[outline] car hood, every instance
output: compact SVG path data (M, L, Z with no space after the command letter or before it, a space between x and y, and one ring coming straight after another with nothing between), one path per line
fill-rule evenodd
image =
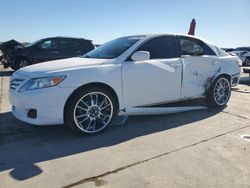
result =
M97 59L91 58L73 57L75 58L71 58L59 60L50 61L33 65L28 66L20 69L16 72L16 74L29 76L30 77L41 76L39 75L50 73L55 73L62 72L66 71L83 69L89 67L94 67L99 66L105 63L111 62L113 60L107 59Z

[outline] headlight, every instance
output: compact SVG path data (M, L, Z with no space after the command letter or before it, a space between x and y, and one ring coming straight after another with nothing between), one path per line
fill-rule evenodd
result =
M45 88L55 86L59 84L61 82L67 77L65 76L53 76L49 77L35 78L34 78L28 81L23 85L19 91L20 92L28 90L31 90Z

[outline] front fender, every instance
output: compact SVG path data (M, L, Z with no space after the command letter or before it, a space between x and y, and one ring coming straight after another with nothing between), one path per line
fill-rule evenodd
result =
M87 84L96 83L102 83L109 86L110 87L115 91L118 97L120 108L123 108L124 104L123 99L122 85L121 70L121 65L119 64L105 64L100 66L92 67L87 67L79 70L69 70L65 72L61 72L60 74L62 75L66 75L67 77L63 82L59 84L59 87L64 88L73 88L73 90L75 90L80 87ZM58 71L57 74L59 74Z

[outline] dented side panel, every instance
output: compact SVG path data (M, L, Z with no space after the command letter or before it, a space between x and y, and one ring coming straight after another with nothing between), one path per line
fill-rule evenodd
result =
M184 66L183 71L183 77L182 94L182 98L188 98L203 97L205 93L207 87L221 71L222 67L218 57L216 56L189 56L183 58L183 62Z
M237 57L227 56L220 57L216 56L189 56L183 58L183 75L182 94L182 98L188 98L205 97L205 93L206 91L217 77L223 74L230 75L232 87L238 84L240 73L240 67L236 64ZM233 83L232 80L237 76L237 83Z

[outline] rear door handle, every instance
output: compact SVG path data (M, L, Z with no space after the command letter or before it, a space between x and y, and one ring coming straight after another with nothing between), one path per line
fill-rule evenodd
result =
M51 53L55 54L59 54L58 53L57 51L55 51Z

